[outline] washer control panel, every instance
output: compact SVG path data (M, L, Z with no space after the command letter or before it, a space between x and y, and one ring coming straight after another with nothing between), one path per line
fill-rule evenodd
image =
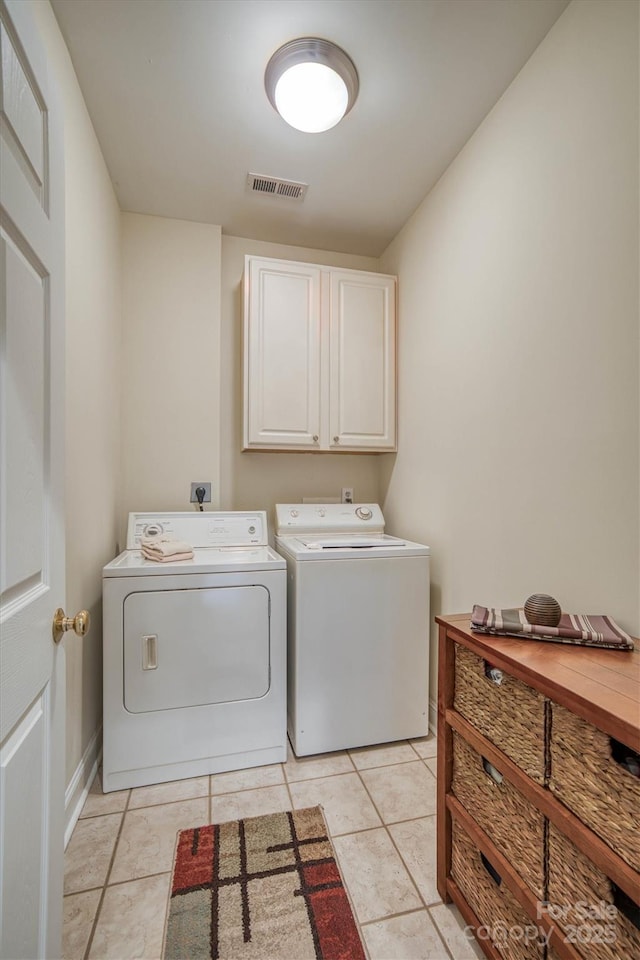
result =
M381 533L384 529L384 520L380 507L376 504L341 504L334 503L320 504L276 504L276 535L307 533L327 533L370 532Z

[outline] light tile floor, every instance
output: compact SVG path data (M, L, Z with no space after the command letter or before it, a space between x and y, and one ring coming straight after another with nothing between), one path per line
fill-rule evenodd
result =
M298 759L290 751L287 763L104 794L97 776L65 853L64 960L127 960L131 958L160 959L176 831L201 824L321 804L368 955L370 960L474 960L483 956L475 943L466 937L462 917L454 907L441 903L435 884L435 737Z

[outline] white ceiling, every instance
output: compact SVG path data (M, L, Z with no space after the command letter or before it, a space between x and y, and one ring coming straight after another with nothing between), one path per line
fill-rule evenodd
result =
M161 216L221 224L224 233L289 244L379 256L511 82L566 6L569 0L51 0L64 34L122 209ZM264 90L264 69L272 53L287 40L312 35L332 40L347 51L358 68L361 89L355 106L339 126L320 134L303 134L287 126L271 107ZM245 185L248 172L307 182L309 186L304 202L251 194Z

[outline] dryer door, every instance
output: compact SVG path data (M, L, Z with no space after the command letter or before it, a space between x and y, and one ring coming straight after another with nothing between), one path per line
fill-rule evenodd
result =
M151 591L128 594L124 603L124 706L129 712L137 713L259 698L268 693L270 682L269 592L266 587L258 585L178 590Z

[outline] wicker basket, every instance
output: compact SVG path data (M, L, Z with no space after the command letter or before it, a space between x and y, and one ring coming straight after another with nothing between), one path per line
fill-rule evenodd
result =
M453 736L453 771L452 790L463 805L492 840L495 845L516 868L522 878L540 899L544 899L544 862L545 818L508 780L489 767L485 768L486 761L454 731Z
M488 674L486 662L461 645L456 643L455 654L455 682L454 705L455 709L520 767L527 775L540 784L546 784L545 741L547 702L544 696L530 687L505 673L498 685Z
M549 875L548 898L555 921L581 956L593 960L625 960L640 957L640 932L624 913L614 907L617 898L611 882L594 864L551 824L549 834Z
M554 703L551 708L551 770L550 787L554 794L636 871L640 871L640 831L637 826L640 813L640 779L612 759L610 738L594 726Z
M483 857L458 822L454 820L452 824L452 861L451 874L466 900L478 918L481 929L475 931L480 938L488 938L505 960L541 960L544 956L544 948L534 930L535 925L502 881L495 879L490 870L491 865Z

